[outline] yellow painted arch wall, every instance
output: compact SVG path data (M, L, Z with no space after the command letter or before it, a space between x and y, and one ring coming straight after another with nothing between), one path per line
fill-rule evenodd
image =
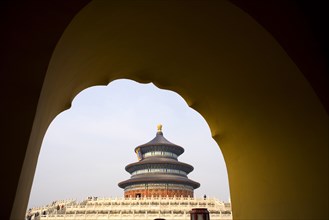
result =
M196 110L205 118L211 129L213 137L220 146L225 159L228 171L234 219L328 219L328 116L315 93L302 74L280 46L264 29L245 13L230 3L224 1L206 2L193 1L186 5L183 1L127 2L93 1L82 10L72 21L60 39L53 54L42 89L12 212L11 219L20 219L25 211L39 151L43 137L50 122L62 111L70 107L70 103L79 92L88 87L96 85L105 85L115 79L126 78L141 82L152 82L159 87L177 92Z

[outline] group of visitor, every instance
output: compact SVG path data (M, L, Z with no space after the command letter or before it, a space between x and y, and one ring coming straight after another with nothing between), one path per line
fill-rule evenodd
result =
M26 216L26 220L39 220L40 218L40 213L38 212L32 213L32 209L30 208L28 211L28 212ZM65 207L62 203L62 205L57 204L57 206L55 206L54 211L55 211L59 214L61 214L65 212ZM47 209L49 210L43 210L41 213L42 216L45 216L49 213L47 212L51 212L51 210ZM55 205L56 204L55 202L51 205Z
M40 215L39 212L34 213L34 214L30 212L31 210L30 208L29 212L26 217L26 220L32 220L33 215L34 216L34 220L36 220L40 219Z

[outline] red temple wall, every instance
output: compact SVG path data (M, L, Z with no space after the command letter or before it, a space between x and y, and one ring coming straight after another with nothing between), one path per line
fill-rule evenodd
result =
M125 192L124 195L126 197L137 197L137 196L139 193L141 197L152 197L150 196L156 197L160 197L158 196L165 197L175 197L173 196L179 197L183 196L184 197L193 197L193 191L189 190L183 190L165 189L139 189L137 190L130 190Z

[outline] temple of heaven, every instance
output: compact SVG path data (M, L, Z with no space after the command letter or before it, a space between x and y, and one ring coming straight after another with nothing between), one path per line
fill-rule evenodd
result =
M139 161L126 166L125 170L131 174L131 178L118 184L120 187L124 189L124 195L126 198L133 197L193 197L194 189L198 188L201 185L197 182L191 180L186 176L194 169L191 165L184 163L178 161L178 157L184 152L184 148L181 147L170 142L164 138L162 130L162 125L158 125L158 129L155 138L149 142L134 148Z

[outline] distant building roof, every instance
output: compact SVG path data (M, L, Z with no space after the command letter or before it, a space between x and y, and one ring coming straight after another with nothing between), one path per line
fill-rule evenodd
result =
M161 130L159 131L158 129L158 131L155 138L148 142L135 148L135 153L138 148L140 148L142 152L143 153L151 150L150 148L154 147L155 146L165 146L170 147L171 151L172 151L178 155L176 156L182 155L180 154L184 153L184 148L175 144L172 143L165 138Z

